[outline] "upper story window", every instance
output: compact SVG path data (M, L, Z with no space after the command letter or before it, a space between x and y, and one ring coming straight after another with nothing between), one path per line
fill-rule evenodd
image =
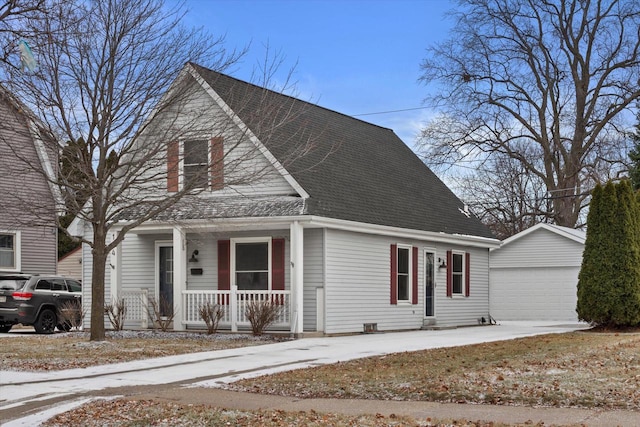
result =
M16 248L17 244L16 240L16 234L12 233L0 233L0 269L17 270L17 259Z
M190 182L193 188L207 188L209 181L208 170L209 160L208 141L203 139L204 140L185 140L183 144L184 158L183 162L184 180L185 184Z
M224 144L222 136L209 139L192 139L170 142L167 148L167 191L176 193L188 183L192 189L219 190L224 187Z

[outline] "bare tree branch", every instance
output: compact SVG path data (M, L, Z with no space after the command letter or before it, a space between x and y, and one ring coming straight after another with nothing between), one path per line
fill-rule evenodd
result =
M586 195L595 183L604 180L622 168L628 147L622 137L630 107L640 96L640 2L636 0L542 0L460 0L460 10L453 13L457 21L453 39L430 48L428 57L422 64L424 83L440 82L445 89L428 100L441 108L441 116L426 126L419 147L429 165L451 164L462 159L480 161L504 154L520 163L524 171L542 180L548 192L554 195L548 219L558 224L572 227L579 223L581 213L588 203ZM531 161L522 147L539 149L542 161Z

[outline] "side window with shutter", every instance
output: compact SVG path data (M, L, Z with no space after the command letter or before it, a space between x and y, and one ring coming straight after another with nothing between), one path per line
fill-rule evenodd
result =
M447 297L460 296L470 297L470 254L466 252L447 251L447 276L446 280L447 286Z

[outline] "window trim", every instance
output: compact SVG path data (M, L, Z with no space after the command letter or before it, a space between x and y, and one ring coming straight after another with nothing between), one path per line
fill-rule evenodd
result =
M404 244L399 244L399 242L396 246L396 272L395 270L396 278L396 303L399 305L412 305L413 297L413 250L413 246ZM399 273L399 249L407 250L408 253L407 257L408 267L406 275L407 277L407 284L408 290L407 295L407 299L400 299L399 286L399 278L401 273Z
M466 297L465 291L466 287L466 252L458 250L451 250L451 296L455 298L459 298ZM454 277L458 274L454 271L454 267L453 258L457 255L461 256L461 271L458 273L460 277L460 281L461 287L460 292L454 292Z
M21 257L21 231L1 230L0 228L0 234L5 235L13 235L14 240L13 255L13 267L6 267L0 266L0 271L11 272L19 272L22 270Z
M234 238L230 238L230 286L235 286L237 290L236 260L236 243L267 243L268 260L267 261L267 279L268 287L265 291L272 291L273 287L272 278L273 271L272 260L272 237L256 237Z

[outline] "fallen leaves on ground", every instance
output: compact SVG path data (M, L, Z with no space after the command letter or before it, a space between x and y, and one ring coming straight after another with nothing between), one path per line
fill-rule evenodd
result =
M308 398L343 398L446 402L559 407L575 407L640 410L640 334L594 333L577 332L566 334L549 335L468 346L401 353L275 374L241 381L227 385L234 390Z
M96 401L52 418L43 424L44 427L80 426L89 427L116 427L169 426L196 427L204 426L265 427L293 427L297 426L314 427L326 426L345 427L422 427L426 426L441 427L449 426L462 427L500 427L506 424L480 421L454 420L434 420L430 419L416 420L410 417L392 415L386 416L378 414L355 416L309 411L289 412L278 410L244 411L223 409L202 405L185 405L168 402L160 402L148 400L120 400ZM529 427L542 427L543 424L518 424Z
M2 370L31 371L51 371L86 367L181 354L218 350L266 344L281 340L274 336L266 335L258 337L245 334L207 334L196 332L165 332L147 330L143 331L108 331L106 341L89 341L89 334L85 332L58 333L50 335L35 335L29 334L3 339L0 355Z

